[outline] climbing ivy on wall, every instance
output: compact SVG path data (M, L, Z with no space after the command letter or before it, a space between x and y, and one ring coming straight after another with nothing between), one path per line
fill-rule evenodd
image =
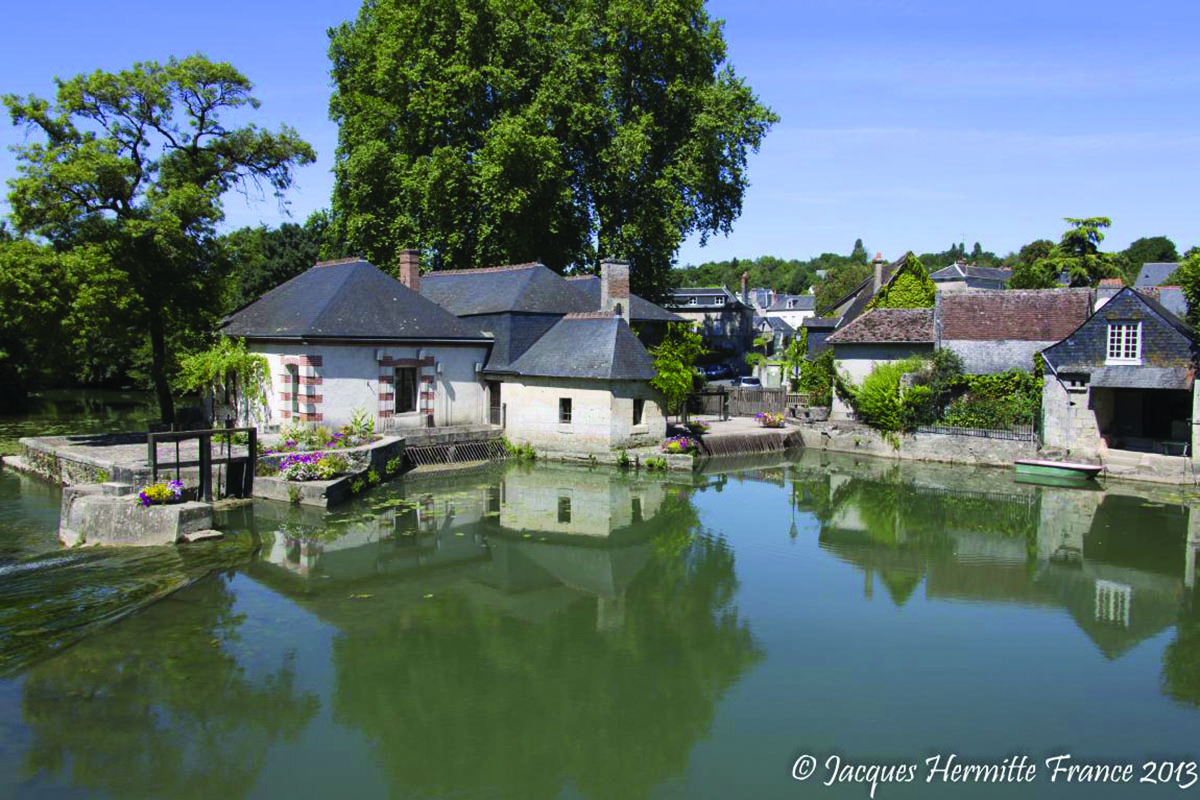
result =
M867 308L924 308L933 306L936 289L921 261L909 251L894 277L882 287Z

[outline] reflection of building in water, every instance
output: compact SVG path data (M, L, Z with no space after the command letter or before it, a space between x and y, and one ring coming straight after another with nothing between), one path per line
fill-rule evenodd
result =
M586 597L595 599L597 628L618 628L624 621L624 593L650 558L649 537L671 525L663 514L669 495L682 489L624 473L540 466L531 470L517 465L486 481L464 481L457 487L439 483L434 494L413 490L410 498L369 500L341 514L266 503L258 518L258 527L278 529L255 574L270 582L304 578L307 592L324 590L377 595L378 585L361 591L347 586L392 576L412 575L415 581L387 584L396 603L418 602L431 591L453 590L473 602L530 622L542 620Z
M821 530L823 548L864 570L868 597L878 577L896 603L902 605L923 582L927 597L1034 605L1063 608L1106 656L1113 658L1175 624L1188 587L1195 585L1198 514L1181 505L1148 502L1143 498L1110 493L1013 485L1012 492L965 493L944 487L835 476L830 477L832 507Z
M511 470L500 483L500 524L503 529L515 532L536 531L560 534L582 534L592 536L608 536L617 531L656 516L670 487L661 482L639 480L623 472L611 470L572 470L540 467L534 470Z

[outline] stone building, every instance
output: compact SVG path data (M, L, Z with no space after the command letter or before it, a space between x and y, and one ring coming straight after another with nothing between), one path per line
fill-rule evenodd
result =
M971 374L996 373L1011 369L1032 370L1036 353L1062 340L1082 324L1092 312L1093 293L1090 289L1017 290L998 291L979 289L964 290L936 294L934 312L935 336L938 347L953 350L963 361L964 372Z
M479 328L459 318L361 259L348 259L321 263L275 288L222 322L220 334L245 339L250 350L267 357L271 381L267 389L268 419L258 421L268 426L301 422L345 425L360 408L376 419L378 428L479 424L486 421L485 389L477 374L487 359L492 342ZM411 275L416 269L415 257L402 261L402 272Z
M629 325L633 316L653 325L671 321L672 315L629 292L629 265L606 261L592 292L587 281L568 280L538 263L484 269L435 272L421 278L422 295L492 337L492 349L479 375L486 388L489 421L504 428L509 439L545 450L569 452L603 451L654 443L666 435L666 422L661 395L648 383L655 374L650 356Z
M743 296L739 297L724 287L706 288L681 288L673 291L667 305L669 310L688 321L695 323L696 329L702 336L706 348L715 356L731 362L740 368L744 354L752 349L755 333L753 324L755 310L749 301L749 290L743 277Z
M815 315L815 296L811 294L797 295L780 294L776 296L770 306L761 312L761 316L771 319L778 319L786 323L793 329L799 329L807 319Z
M1043 394L1043 445L1086 456L1107 457L1119 451L1173 456L1191 455L1198 443L1193 420L1200 419L1194 391L1197 340L1194 330L1156 301L1126 287L1101 306L1077 330L1042 352L1047 364Z
M827 341L835 352L835 368L857 386L881 362L899 361L914 355L931 356L934 350L933 310L926 308L911 309L875 309L859 317L833 334ZM831 414L833 418L847 419L852 411L835 393Z
M930 273L930 279L934 282L938 292L952 292L967 289L1004 290L1012 276L1012 270L992 267L981 267L960 261Z

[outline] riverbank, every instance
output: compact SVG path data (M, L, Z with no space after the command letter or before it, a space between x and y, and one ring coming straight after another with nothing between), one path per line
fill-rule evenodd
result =
M827 421L802 424L798 430L805 449L858 454L892 460L907 460L1011 469L1014 462L1021 459L1052 458L1056 455L1040 449L1036 442L936 433L897 434L890 438L864 424L851 421ZM1103 465L1102 478L1106 481L1158 484L1192 488L1198 483L1192 458L1109 450L1095 458L1072 456L1060 460L1082 460Z

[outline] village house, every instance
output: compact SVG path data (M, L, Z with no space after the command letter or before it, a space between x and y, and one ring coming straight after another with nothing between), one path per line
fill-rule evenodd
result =
M1062 340L1082 324L1092 312L1093 292L1088 289L1011 290L964 289L936 294L934 311L935 339L938 348L950 349L959 355L967 374L984 374L1002 372L1010 369L1033 370L1036 353Z
M763 338L767 340L766 355L770 356L782 352L796 335L796 331L785 321L776 317L754 317L754 327L757 338Z
M761 314L764 318L781 320L794 330L800 329L806 319L815 316L815 297L811 294L795 295L781 294L776 296L773 302Z
M981 267L961 261L930 273L930 277L939 292L949 292L967 289L981 289L998 290L1005 289L1012 276L1011 270L999 268Z
M755 334L753 325L754 307L749 301L748 276L743 274L743 294L740 298L724 287L686 287L673 290L666 307L672 312L696 325L696 329L702 336L706 348L715 356L741 365L744 354L751 350Z
M223 321L218 331L224 336L244 338L250 351L266 356L272 381L267 388L267 426L305 422L344 425L360 409L375 419L378 429L476 424L486 422L485 388L478 377L492 343L481 331L359 258L323 262L277 287ZM401 271L411 277L419 271L414 252L402 256Z
M587 281L567 280L539 263L419 275L421 294L467 323L492 335L492 349L479 374L487 396L488 420L502 427L510 440L547 450L569 452L601 451L652 444L665 436L666 422L661 394L648 383L656 375L650 356L630 326L631 317L638 316L651 325L671 322L672 315L629 292L629 265L617 262L604 262L593 293Z
M849 324L863 314L871 300L885 284L892 278L903 263L903 258L890 264L884 261L878 253L872 263L873 271L872 275L849 292L813 316L806 317L800 325L807 335L809 358L814 358L830 347L828 340L836 330Z
M914 355L931 356L935 346L933 308L899 309L888 308L871 310L829 336L827 343L834 348L836 370L858 386L878 363L902 360ZM851 410L835 393L830 418L845 419L851 417Z
M1062 449L1078 456L1110 459L1120 451L1168 456L1191 456L1197 443L1193 420L1199 419L1194 388L1197 340L1194 330L1155 300L1129 288L1122 288L1071 334L1042 352L1047 365L1043 394L1043 440L1046 447Z

